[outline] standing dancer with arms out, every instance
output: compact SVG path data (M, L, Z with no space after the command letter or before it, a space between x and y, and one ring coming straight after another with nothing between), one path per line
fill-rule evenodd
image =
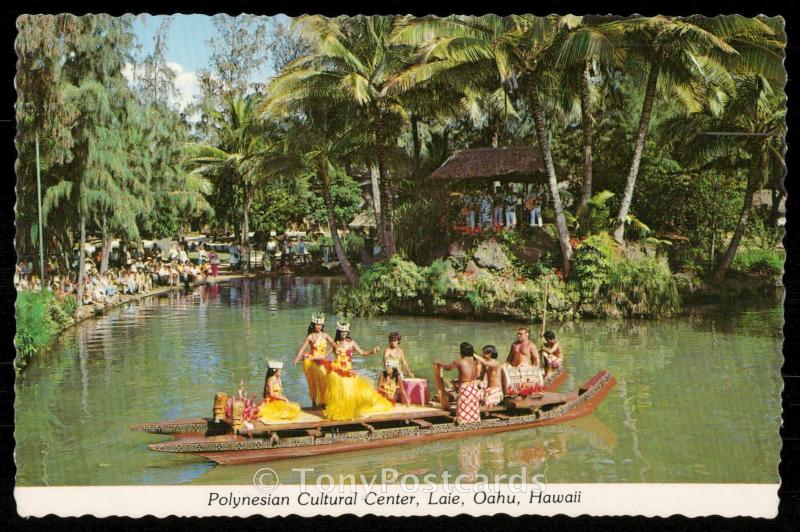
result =
M373 355L379 351L378 345L369 351L364 351L349 335L350 325L346 322L337 322L337 329L335 337L335 354L334 359L326 376L325 395L326 408L324 414L327 419L339 421L356 419L365 415L391 411L393 406L390 401L377 392L369 380L355 373L352 369L352 357L354 353L364 357Z

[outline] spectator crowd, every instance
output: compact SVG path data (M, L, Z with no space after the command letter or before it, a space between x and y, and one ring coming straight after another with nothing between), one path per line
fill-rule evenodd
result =
M123 296L147 293L159 286L174 286L206 280L209 275L217 276L219 263L216 252L207 253L202 244L196 247L197 255L192 262L189 258L186 243L182 242L163 252L156 243L146 249L135 249L131 251L122 246L112 249L107 270L102 274L97 267L103 262L102 250L97 250L93 257L87 258L83 283L82 304L103 307L119 302ZM54 292L59 299L69 296L77 296L78 256L72 258L72 267L68 270L54 259L45 263L45 288ZM22 261L17 264L14 279L17 290L40 290L39 269L34 267L33 261Z

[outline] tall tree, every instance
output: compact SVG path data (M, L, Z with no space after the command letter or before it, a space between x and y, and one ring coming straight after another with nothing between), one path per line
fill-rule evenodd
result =
M334 249L343 271L349 282L354 285L358 280L358 273L347 257L339 233L339 227L335 214L331 186L333 175L344 171L344 166L348 161L356 160L363 163L363 150L368 141L359 122L355 121L340 109L329 106L325 99L317 100L304 100L302 113L291 121L292 125L287 134L289 160L295 174L304 174L309 173L315 178L321 189ZM321 106L317 110L310 106Z
M568 112L576 103L580 109L580 121L583 137L583 177L580 197L576 211L580 213L592 197L592 178L593 174L592 153L593 124L592 105L600 96L600 85L606 81L614 70L623 67L629 55L625 45L625 27L615 23L611 17L587 17L565 16L560 23L562 29L554 47L556 51L551 70L555 75L550 78L557 83L549 92L556 94L562 108Z
M217 79L221 85L224 94L234 93L242 97L247 94L251 78L268 60L267 38L268 26L263 19L250 15L243 14L236 17L225 15L217 15L212 19L217 33L208 43L211 50L211 72Z
M380 192L380 221L384 254L388 257L397 252L393 226L394 186L388 172L390 153L396 149L399 123L407 119L400 95L414 85L407 72L414 52L413 47L393 41L392 37L400 18L392 16L361 16L344 20L328 19L317 15L298 18L294 25L312 46L313 52L290 63L274 80L270 93L273 100L294 100L338 93L337 99L358 105L373 136L374 161L377 166Z
M538 148L545 167L556 220L559 242L562 253L562 267L566 276L569 272L572 250L547 132L540 92L546 78L550 73L545 66L551 62L557 49L558 37L565 23L560 17L512 16L503 18L493 15L478 17L453 16L445 18L426 17L419 19L406 19L395 32L394 39L400 42L419 45L426 61L418 65L399 82L403 83L416 82L438 76L449 77L462 86L478 88L489 79L497 89L517 82L531 108Z
M72 40L61 39L63 64L62 71L64 101L75 118L71 124L72 147L64 165L59 168L56 182L46 189L43 200L43 211L45 215L67 200L74 207L80 233L78 281L78 301L82 298L85 267L85 255L86 227L92 216L113 203L108 192L115 185L114 176L120 169L120 162L124 157L119 140L119 117L113 106L114 92L125 85L122 69L133 40L129 17L115 18L105 15L88 17L74 17L66 19L74 31Z
M153 47L151 52L144 57L141 65L133 64L133 83L139 90L143 100L152 104L164 106L178 93L174 84L176 72L166 64L166 55L169 45L169 32L172 21L172 17L166 16L161 20L153 38Z
M239 192L242 209L240 242L246 253L249 249L250 212L257 188L262 181L277 174L282 167L277 163L283 155L282 135L273 125L258 119L256 111L258 104L253 97L244 97L232 94L228 98L223 120L224 127L219 133L219 141L218 145L192 143L185 146L186 162L195 174L211 178L215 183L216 190L222 192L226 186L234 185Z
M762 35L772 34L772 30L759 19L750 19L739 16L709 18L700 16L680 17L653 17L620 21L629 31L628 35L631 51L640 57L646 72L646 82L640 117L634 140L633 154L618 213L614 222L613 237L620 243L624 241L625 226L629 211L658 89L663 93L672 95L686 106L689 112L702 110L708 86L730 87L731 82L726 66L738 53L731 41L749 41Z
M786 102L784 94L775 93L767 79L759 75L736 78L736 91L722 113L716 116L708 112L695 114L688 117L677 117L662 124L665 137L676 139L687 164L700 168L733 168L739 175L744 174L747 182L741 209L735 229L723 255L711 276L712 283L721 283L726 277L743 237L752 211L754 194L772 179L784 177L786 171L785 154L785 128Z

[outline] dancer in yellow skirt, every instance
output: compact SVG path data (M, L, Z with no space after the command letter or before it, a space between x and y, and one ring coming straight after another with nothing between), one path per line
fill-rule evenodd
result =
M263 423L267 424L271 421L290 420L297 418L301 411L300 407L297 403L291 402L282 394L283 388L282 389L281 375L283 362L277 361L269 361L267 375L265 380L264 395L264 399L258 409L258 417Z
M327 374L325 395L327 407L324 412L325 417L332 420L347 420L356 419L365 415L391 411L393 404L377 392L370 381L352 371L352 356L354 352L362 356L370 356L378 352L378 346L368 352L363 351L357 343L349 337L349 323L337 323L337 328L335 340L335 356Z
M303 358L303 368L308 384L309 393L313 408L325 405L325 391L327 368L327 356L335 345L333 339L324 330L325 316L321 313L315 313L308 328L308 334L294 359L295 365Z

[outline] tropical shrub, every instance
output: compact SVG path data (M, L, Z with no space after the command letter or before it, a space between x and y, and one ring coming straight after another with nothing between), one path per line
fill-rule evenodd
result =
M583 312L603 316L644 316L653 317L669 315L680 309L680 299L676 282L666 262L652 257L628 258L619 252L610 236L606 234L598 234L585 239L578 248L571 282L577 287Z
M354 315L371 316L390 312L404 302L418 298L421 289L425 284L424 270L412 262L395 255L387 261L382 261L362 270L358 284L337 294L334 304L338 310Z
M18 292L16 304L16 316L17 330L15 338L15 345L18 356L18 367L24 366L26 362L36 351L49 343L59 332L63 328L70 323L75 311L76 301L73 296L68 296L62 301L57 300L52 291L47 290L43 291L22 291Z

